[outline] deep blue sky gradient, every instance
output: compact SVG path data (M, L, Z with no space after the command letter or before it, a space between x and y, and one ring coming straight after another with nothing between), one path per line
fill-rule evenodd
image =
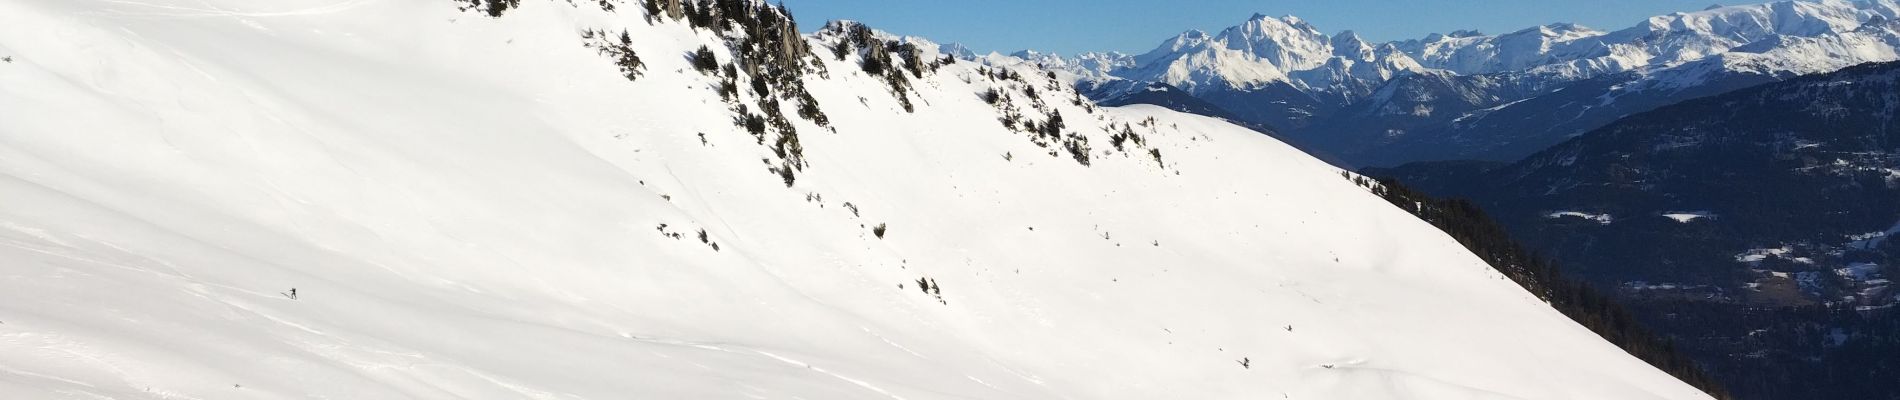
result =
M1462 29L1474 29L1490 34L1504 33L1545 23L1572 22L1603 30L1629 28L1648 16L1704 9L1714 0L1123 0L782 0L808 31L831 19L853 19L893 33L922 36L941 42L960 42L980 52L997 51L1006 53L1025 48L1069 54L1084 51L1119 51L1136 54L1151 50L1163 40L1193 28L1213 32L1239 23L1255 13L1299 16L1329 35L1349 29L1374 42L1415 38ZM1759 1L1730 2L1720 4L1747 4Z

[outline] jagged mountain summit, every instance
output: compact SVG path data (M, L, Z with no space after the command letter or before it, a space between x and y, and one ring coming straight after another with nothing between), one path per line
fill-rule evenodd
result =
M782 8L751 1L12 0L0 8L0 166L0 375L0 398L705 399L1533 398L1708 399L1559 314L1439 231L1354 184L1341 171L1267 136L1221 121L1148 106L1100 107L1045 69L960 62L937 47L841 21L806 35Z
M1078 85L1093 98L1109 101L1139 93L1154 82L1178 87L1252 123L1276 127L1284 137L1305 149L1352 165L1394 165L1410 161L1458 159L1514 160L1621 117L1680 101L1801 75L1831 71L1859 63L1900 59L1900 25L1894 22L1900 3L1893 0L1824 0L1723 7L1652 17L1624 30L1605 31L1572 24L1547 24L1500 35L1462 31L1388 43L1369 43L1349 31L1329 36L1299 18L1257 16L1213 35L1193 30L1168 40L1126 66L1106 73L1077 73ZM1074 62L1056 59L1042 64L1065 69Z

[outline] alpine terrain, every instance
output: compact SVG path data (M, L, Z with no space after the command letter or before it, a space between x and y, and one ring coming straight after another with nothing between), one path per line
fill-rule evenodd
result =
M1358 177L1246 127L1154 106L1104 107L1073 88L1071 77L1017 57L972 63L928 41L891 35L845 20L804 32L783 7L748 0L0 0L0 399L1160 399L1711 399L1569 318L1443 232L1379 196ZM1170 52L1136 57L1134 67L1222 108L1264 94L1310 95L1312 108L1227 109L1242 117L1310 114L1309 127L1383 92L1397 75L1547 94L1556 88L1530 78L1603 76L1638 68L1573 47L1551 46L1564 62L1487 57L1419 57L1416 49L1493 37L1463 36L1345 51L1352 40L1314 35L1295 20L1262 19L1229 35L1185 35L1177 40L1183 66L1219 64L1246 42L1247 76L1171 68ZM1841 24L1789 42L1884 38L1873 6L1828 3ZM1574 31L1557 38L1608 43L1621 36ZM1479 74L1548 65L1537 73ZM1815 174L1837 166L1817 157Z
M1348 30L1330 35L1300 18L1255 15L1242 24L1214 33L1188 31L1143 54L1091 53L1069 58L1039 54L1040 65L1067 71L1089 97L1107 104L1158 104L1261 126L1300 147L1339 163L1355 166L1392 166L1415 161L1467 160L1514 161L1626 116L1686 100L1808 74L1827 72L1866 62L1900 60L1900 3L1895 0L1822 0L1731 6L1657 16L1615 31L1564 23L1536 26L1495 36L1466 30L1395 42L1371 42ZM1180 100L1157 101L1148 93L1160 83L1218 108L1216 113Z

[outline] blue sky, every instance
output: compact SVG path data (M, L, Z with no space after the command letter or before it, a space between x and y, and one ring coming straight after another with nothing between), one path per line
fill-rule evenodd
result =
M1610 31L1636 25L1642 18L1671 12L1699 10L1713 4L1712 0L782 0L808 30L819 27L824 20L855 19L886 31L927 37L942 42L961 42L979 51L1010 51L1027 48L1071 54L1082 51L1144 52L1186 29L1213 31L1237 24L1255 13L1277 16L1291 14L1307 20L1329 35L1348 28L1373 41L1400 40L1463 29L1476 29L1486 33L1503 33L1544 23L1572 22ZM1720 4L1748 4L1729 1Z

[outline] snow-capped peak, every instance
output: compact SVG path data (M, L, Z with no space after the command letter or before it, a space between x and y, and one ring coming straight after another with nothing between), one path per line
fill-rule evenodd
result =
M1141 82L1161 82L1195 93L1224 88L1248 90L1278 81L1296 86L1333 87L1358 77L1373 76L1388 77L1420 68L1417 63L1401 52L1379 51L1379 47L1348 31L1329 37L1313 25L1295 16L1272 17L1256 13L1244 22L1211 35L1197 30L1190 30L1164 42L1154 50L1129 60L1130 66L1112 71L1116 77ZM1365 82L1346 84L1351 87L1368 86Z
M1296 71L1314 68L1324 63L1333 54L1329 38L1313 26L1293 16L1273 18L1257 14L1245 23L1222 31L1215 39L1228 49L1238 51L1245 55L1260 59L1283 71Z
M1348 76L1376 81L1345 86L1376 86L1380 80L1407 73L1433 69L1463 75L1510 73L1533 77L1532 86L1547 87L1612 73L1660 70L1726 53L1746 45L1755 54L1776 43L1796 43L1775 38L1782 36L1818 38L1849 34L1868 24L1882 24L1900 14L1900 0L1823 0L1712 7L1701 11L1675 13L1648 18L1629 28L1610 32L1570 23L1544 24L1500 35L1487 35L1470 29L1387 43L1370 43L1348 29L1330 37L1296 16L1272 17L1257 13L1241 23L1212 34L1192 29L1168 40L1147 53L1114 64L1116 68L1076 74L1096 80L1123 79L1138 82L1163 82L1195 94L1222 88L1249 90L1279 81L1318 93L1313 96L1351 98L1354 93L1343 93L1337 77ZM1833 65L1827 60L1796 60L1781 64Z
M978 57L977 53L973 50L960 43L948 43L940 46L939 49L942 53L954 56L959 59L966 60L973 60Z
M1878 14L1874 8L1863 9L1860 5L1877 6L1878 2L1856 3L1839 0L1824 0L1819 2L1799 1L1787 1L1763 4L1722 7L1692 12L1687 12L1651 17L1632 29L1646 32L1714 37L1744 42L1763 39L1773 35L1815 36L1852 30L1867 18Z
M1333 36L1330 43L1333 49L1332 54L1338 57L1342 57L1353 60L1371 60L1374 54L1374 46L1360 37L1354 31L1346 30Z

